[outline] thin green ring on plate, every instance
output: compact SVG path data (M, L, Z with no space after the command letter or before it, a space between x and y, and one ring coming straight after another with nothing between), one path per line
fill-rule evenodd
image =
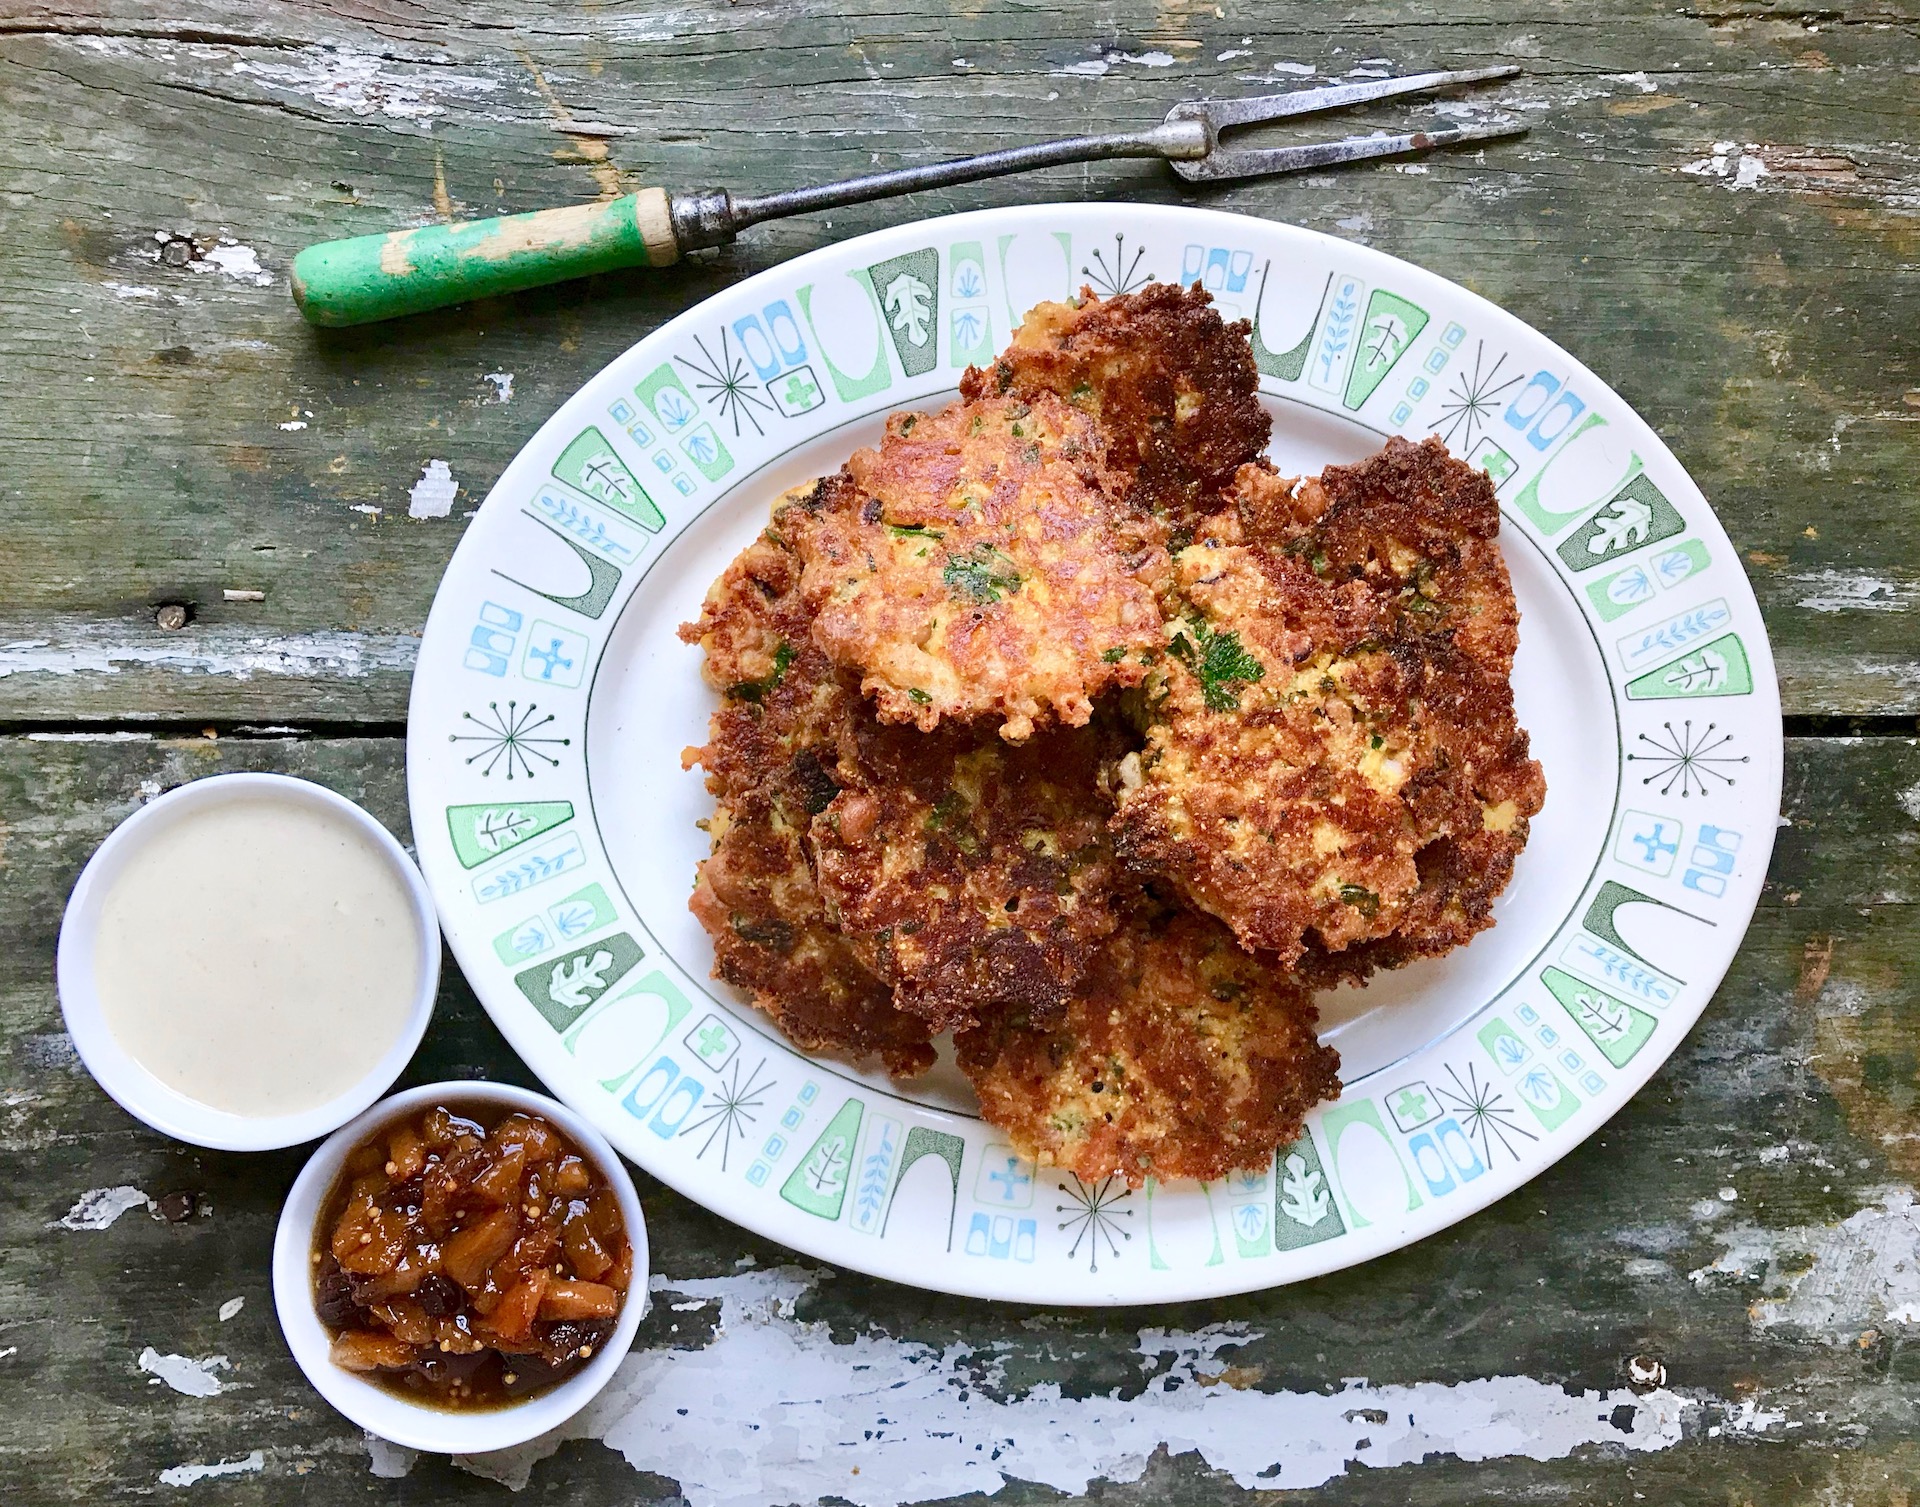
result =
M1529 1180L1604 1123L1671 1053L1723 977L1755 908L1777 824L1782 748L1777 684L1757 603L1712 509L1659 438L1601 380L1539 333L1468 291L1401 261L1311 231L1212 211L1123 205L1037 205L917 222L812 253L718 294L625 352L565 403L507 468L468 529L432 606L413 687L407 765L415 841L451 946L482 1002L530 1067L636 1163L710 1209L811 1256L910 1284L978 1296L1074 1305L1172 1301L1257 1289L1349 1266L1448 1226ZM1204 282L1229 317L1248 317L1283 470L1358 457L1390 434L1436 434L1495 479L1523 621L1515 693L1549 780L1548 802L1491 931L1451 956L1327 1001L1328 1032L1347 1060L1346 1087L1268 1167L1211 1184L1090 1184L1020 1160L946 1080L907 1087L799 1052L709 973L712 953L684 908L710 802L678 752L705 735L698 653L672 636L722 564L764 524L767 501L872 438L890 410L942 403L966 365L990 360L1030 304L1079 291L1126 292L1152 279Z

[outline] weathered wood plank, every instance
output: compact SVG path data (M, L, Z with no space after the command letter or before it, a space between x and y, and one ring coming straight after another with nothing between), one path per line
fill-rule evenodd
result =
M665 1296L642 1341L660 1355L731 1344L743 1399L767 1385L754 1333L794 1337L819 1350L865 1335L880 1370L931 1354L1007 1414L1008 1446L1050 1436L1018 1408L1052 1382L1072 1401L1116 1394L1132 1419L1129 1435L1090 1446L1106 1460L1197 1429L1169 1375L1216 1395L1271 1398L1271 1426L1358 1376L1372 1387L1342 1406L1373 1408L1387 1387L1452 1386L1465 1410L1497 1385L1526 1388L1489 1460L1455 1459L1466 1435L1443 1437L1429 1463L1337 1474L1317 1500L1351 1503L1533 1502L1899 1502L1916 1469L1916 1325L1887 1315L1904 1291L1893 1261L1920 1262L1920 1227L1894 1212L1920 1179L1920 994L1909 965L1920 945L1920 743L1831 739L1790 743L1785 814L1766 895L1744 949L1707 1015L1663 1071L1606 1129L1524 1190L1461 1226L1365 1268L1268 1294L1152 1310L1054 1313L936 1297L850 1274L814 1278L792 1319L742 1326L741 1298ZM144 1132L99 1093L63 1038L49 973L60 908L84 856L138 801L179 780L224 769L278 768L331 783L405 832L402 750L397 740L0 738L0 1382L0 1473L49 1503L150 1496L174 1466L261 1456L260 1470L200 1483L198 1501L439 1499L487 1490L445 1462L419 1461L404 1485L372 1477L363 1440L305 1388L277 1336L265 1274L276 1209L301 1157L196 1153ZM1532 1413L1561 1388L1618 1390L1630 1356L1658 1358L1686 1407L1669 1448L1527 1439ZM712 1278L729 1294L743 1256L776 1267L784 1253L644 1181L656 1269L679 1283ZM579 1441L532 1470L529 1498L572 1502L675 1500L669 1475L637 1475L613 1449ZM452 970L413 1077L524 1074ZM1225 1503L1244 1499L1231 1477L1193 1455L1154 1463L1140 1481L1095 1490L1099 1501ZM194 1194L204 1212L173 1225L136 1208L102 1231L57 1227L82 1192L119 1186ZM137 1366L147 1345L164 1354L231 1359L218 1397L177 1396ZM1200 1367L1142 1343L1142 1329L1211 1334L1234 1322L1249 1332ZM1015 1487L1005 1501L1057 1500L1049 1488ZM234 1296L247 1302L230 1322L217 1313Z
M1091 194L1219 204L1360 238L1465 282L1539 325L1615 384L1667 437L1712 498L1749 565L1780 655L1789 712L1865 714L1920 711L1919 379L1904 331L1917 321L1920 176L1909 148L1916 21L1910 5L1681 11L1633 0L1608 12L1540 3L1494 13L1273 4L1244 17L1197 4L991 7L931 19L882 5L462 6L342 0L323 6L194 4L15 5L0 22L0 477L0 721L397 719L404 714L410 641L469 510L541 419L616 351L720 286L815 245L918 213ZM370 331L318 336L298 323L285 290L287 262L310 239L592 197L648 181L764 189L1106 124L1146 123L1184 95L1281 87L1382 59L1396 69L1497 58L1524 60L1528 77L1487 97L1533 125L1526 142L1466 155L1193 195L1150 164L1074 169L773 227L674 274L614 277ZM408 519L406 490L433 458L448 460L463 492L451 519ZM163 634L154 607L192 602L193 625ZM513 399L502 404L488 373L512 373ZM265 592L264 602L226 602L226 588Z

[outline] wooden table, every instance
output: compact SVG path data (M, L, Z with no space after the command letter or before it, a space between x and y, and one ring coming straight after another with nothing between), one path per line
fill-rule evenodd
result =
M429 0L11 0L0 8L0 1242L0 1480L14 1501L497 1501L489 1475L556 1502L921 1501L1005 1488L999 1501L1214 1502L1325 1480L1316 1501L1907 1503L1920 1474L1920 1215L1910 1203L1920 1171L1920 512L1920 278L1920 14L1908 0L1789 5L1266 3L957 4L938 18L873 4L559 4ZM63 898L89 850L145 797L217 769L285 769L338 787L404 833L402 719L418 630L464 519L545 415L617 351L723 285L810 247L919 213L1089 195L1217 204L1352 236L1464 282L1541 328L1611 381L1665 435L1720 511L1766 609L1789 713L1785 816L1765 897L1734 969L1690 1039L1628 1110L1544 1177L1462 1226L1364 1268L1289 1289L1166 1311L1044 1312L937 1297L801 1262L642 1179L660 1282L628 1396L549 1457L451 1463L374 1449L305 1386L276 1333L266 1275L273 1220L301 1156L201 1154L146 1132L99 1093L63 1035L50 969ZM1518 145L1194 196L1147 163L1077 169L769 227L669 275L632 274L358 332L320 336L295 319L285 277L295 251L323 236L612 195L649 182L763 190L1049 135L1156 120L1173 100L1384 66L1403 71L1506 59L1529 73L1494 97L1533 125ZM453 969L413 1078L524 1075ZM653 1444L644 1399L668 1377L721 1389L739 1427L676 1457ZM409 489L438 460L460 487L450 517L409 517Z

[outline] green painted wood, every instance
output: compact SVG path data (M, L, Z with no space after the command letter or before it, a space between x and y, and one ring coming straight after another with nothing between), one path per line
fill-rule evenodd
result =
M480 299L527 291L565 280L649 265L648 251L636 218L636 196L628 194L604 203L546 210L327 241L302 249L294 259L289 276L291 294L306 320L318 326L339 328L392 319Z
M1547 1174L1461 1226L1363 1268L1274 1292L1140 1312L1051 1312L922 1294L846 1272L819 1281L800 1310L845 1340L862 1333L933 1346L972 1344L993 1358L980 1383L1002 1398L1055 1382L1070 1396L1137 1392L1157 1364L1139 1353L1139 1331L1241 1321L1251 1333L1214 1385L1332 1392L1351 1376L1386 1385L1523 1375L1582 1390L1621 1387L1629 1357L1660 1359L1675 1390L1703 1399L1682 1442L1655 1455L1587 1448L1564 1460L1447 1460L1338 1478L1312 1500L1340 1503L1581 1502L1902 1504L1920 1458L1920 1339L1872 1311L1869 1282L1823 1328L1756 1320L1837 1226L1920 1181L1920 993L1909 963L1920 951L1920 745L1911 739L1822 739L1789 743L1784 826L1754 929L1719 995L1679 1051L1624 1112ZM198 1153L149 1134L109 1103L78 1066L62 1033L49 975L62 899L89 850L140 801L183 779L228 769L279 769L323 780L406 832L401 745L393 739L28 739L0 741L0 1352L0 1458L37 1503L151 1500L163 1469L263 1452L261 1472L197 1485L195 1500L316 1503L497 1500L498 1489L442 1461L422 1460L403 1482L373 1477L362 1438L308 1391L283 1350L265 1281L274 1220L301 1156ZM782 1263L783 1253L642 1178L657 1271L681 1281ZM407 1077L526 1076L450 967L435 1022ZM674 1501L671 1480L638 1475L604 1445L581 1441L536 1467L523 1500L580 1503ZM118 1185L192 1195L205 1212L172 1224L137 1209L103 1232L51 1228L84 1189ZM1095 1490L1099 1502L1239 1503L1249 1495L1190 1456L1156 1462L1141 1482ZM136 1362L144 1349L230 1357L235 1390L196 1400L153 1386ZM643 1331L642 1345L690 1348L713 1343L713 1308L675 1312L664 1300ZM1796 1427L1740 1432L1740 1402L1786 1413ZM1057 1501L1052 1491L1015 1486L996 1501ZM1709 1270L1737 1250L1761 1251L1722 1275ZM217 1308L235 1296L246 1306L223 1324Z
M620 349L727 283L815 246L920 213L1088 195L1216 205L1358 238L1466 283L1539 326L1622 391L1669 441L1718 509L1752 573L1779 656L1790 714L1920 713L1920 379L1906 332L1920 322L1910 66L1916 43L1912 5L1871 3L1820 11L1612 0L1606 7L1357 5L1007 4L924 14L863 0L848 6L424 4L125 3L110 8L19 0L0 20L0 670L0 721L196 720L275 723L403 717L412 639L468 513L542 418ZM1482 96L1531 124L1525 141L1477 152L1196 193L1150 162L1074 168L754 229L736 247L663 271L620 273L362 331L315 332L300 322L287 288L293 256L314 241L627 194L643 183L759 191L1103 126L1144 126L1180 97L1253 92L1346 73L1373 58L1400 70L1512 59L1528 77ZM408 489L439 458L462 489L450 518L408 518ZM1446 118L1413 106L1352 117L1354 127ZM172 599L194 604L188 629L161 633L153 610ZM514 376L508 403L488 374Z

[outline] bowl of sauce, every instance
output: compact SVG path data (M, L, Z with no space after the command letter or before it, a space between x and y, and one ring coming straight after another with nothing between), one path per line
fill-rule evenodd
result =
M57 953L58 987L66 1023L83 1061L103 1088L136 1118L177 1139L218 1149L251 1150L292 1146L327 1134L366 1109L400 1074L426 1030L438 985L441 942L432 902L420 873L392 835L363 809L325 787L279 774L249 773L207 777L176 788L149 803L117 828L91 857L68 902Z
M630 1347L645 1306L647 1251L644 1218L630 1175L601 1135L564 1105L518 1087L466 1081L405 1091L377 1105L324 1143L297 1179L282 1213L273 1255L276 1306L290 1349L316 1388L350 1420L391 1441L423 1450L465 1452L503 1448L547 1432L579 1410L604 1386Z

